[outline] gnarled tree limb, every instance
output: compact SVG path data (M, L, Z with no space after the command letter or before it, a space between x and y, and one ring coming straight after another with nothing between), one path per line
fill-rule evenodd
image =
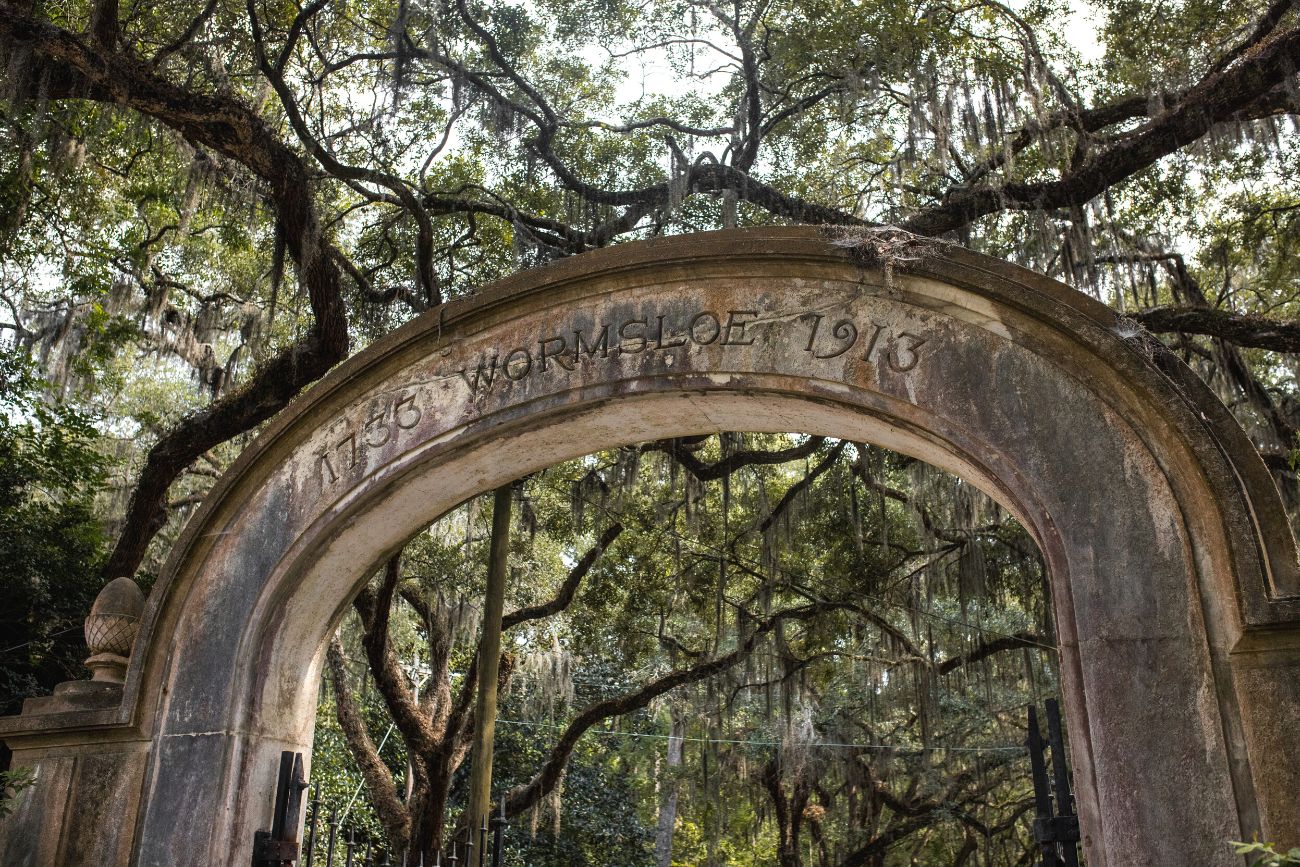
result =
M1300 321L1274 319L1269 317L1235 313L1207 306L1177 305L1164 305L1139 311L1128 315L1148 330L1157 333L1175 333L1204 335L1228 342L1244 348L1255 348L1287 353L1300 353Z
M123 530L104 570L105 577L134 574L144 558L149 542L166 521L166 493L172 482L204 452L249 430L279 412L307 384L314 381L346 356L349 344L346 313L341 296L339 271L321 235L310 177L302 161L253 110L235 98L193 92L164 79L153 68L129 54L84 41L80 36L30 17L12 3L0 0L0 40L28 51L32 59L31 81L48 80L50 99L83 99L120 105L165 124L196 145L203 145L245 166L267 184L287 250L297 264L298 278L308 297L315 321L307 334L263 365L245 385L186 417L162 437L150 451L129 505Z

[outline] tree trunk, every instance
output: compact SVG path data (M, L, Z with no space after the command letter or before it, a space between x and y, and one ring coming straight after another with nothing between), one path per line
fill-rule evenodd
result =
M773 802L778 833L777 861L780 867L802 867L802 855L799 849L804 809L807 804L811 786L803 779L802 770L796 774L789 793L787 794L781 770L781 763L776 757L766 763L762 776L762 781Z
M411 794L407 801L407 806L411 819L409 841L406 858L408 864L433 864L442 841L442 811L446 798L446 789L441 780L431 779L430 768L417 756L412 762L413 782Z
M506 484L495 490L487 585L478 658L476 710L471 762L470 797L466 818L467 832L472 839L488 817L491 800L492 760L495 722L497 710L497 693L505 583L507 573L512 496L512 484Z
M683 764L683 747L685 723L678 711L673 710L670 734L668 739L666 764L668 769L661 793L655 851L655 859L656 867L671 867L672 855L672 842L677 813L678 791L677 769Z

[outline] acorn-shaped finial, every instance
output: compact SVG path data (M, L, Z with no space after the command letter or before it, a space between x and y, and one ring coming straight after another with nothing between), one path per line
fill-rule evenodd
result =
M100 591L85 622L84 629L85 639L91 655L84 663L92 672L92 681L123 684L131 650L138 631L139 618L143 609L144 595L131 578L119 577L110 582Z

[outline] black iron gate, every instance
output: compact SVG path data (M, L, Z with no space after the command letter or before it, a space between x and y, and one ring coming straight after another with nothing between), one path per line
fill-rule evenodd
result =
M1045 703L1047 722L1047 740L1045 744L1039 725L1036 707L1031 705L1028 710L1028 743L1035 794L1034 840L1043 848L1039 867L1079 867L1078 844L1080 833L1065 755L1058 701L1049 698ZM1049 777L1044 751L1050 752L1052 771Z
M355 827L345 827L333 811L323 822L318 784L309 803L306 825L306 838L301 847L298 837L303 793L309 786L303 775L302 753L282 752L271 829L255 832L253 867L284 867L301 864L305 867L502 867L504 838L507 824L503 809L474 833L452 843L450 851L434 853L432 862L427 862L422 854L415 864L410 864L406 852L394 853L386 841L375 841L363 835L359 840Z

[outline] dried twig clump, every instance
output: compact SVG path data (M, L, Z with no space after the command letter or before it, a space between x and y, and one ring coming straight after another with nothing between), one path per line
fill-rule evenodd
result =
M850 250L856 259L865 266L881 268L884 274L886 289L893 291L893 276L896 270L906 270L936 255L940 249L942 243L933 238L915 234L893 226L870 227L837 226L828 230L831 244Z

